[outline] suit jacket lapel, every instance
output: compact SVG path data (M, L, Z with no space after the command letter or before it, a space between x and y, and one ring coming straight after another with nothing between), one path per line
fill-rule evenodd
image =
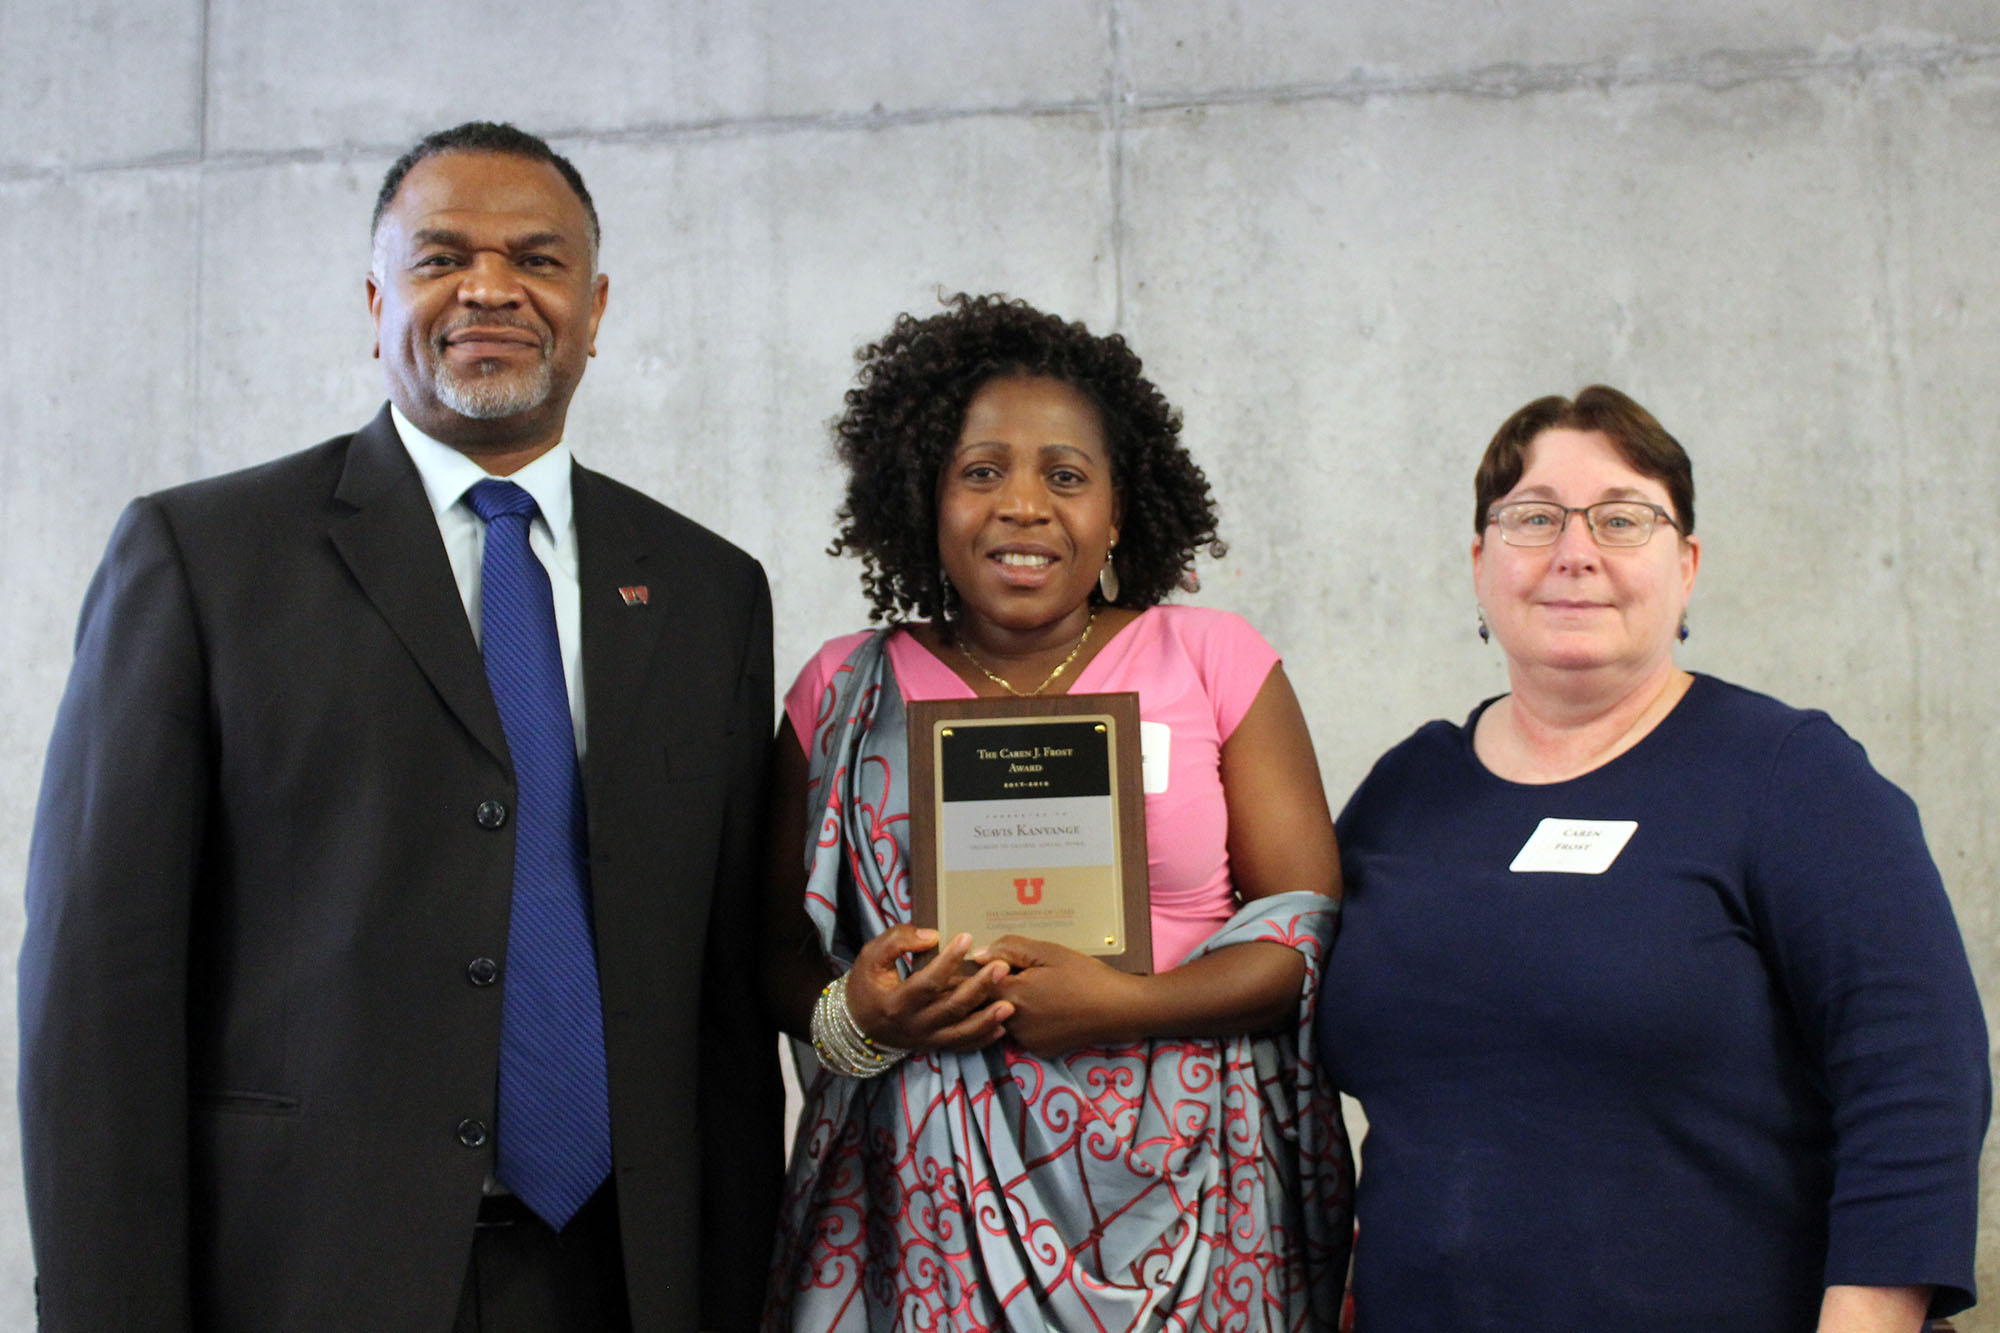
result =
M376 418L353 437L335 497L355 510L332 525L329 536L368 598L393 629L436 690L467 730L502 763L509 762L504 732L420 475L397 437L386 405Z
M586 776L608 772L641 700L664 627L674 615L670 594L650 547L613 484L600 475L578 465L572 472L572 490L579 547L578 563L588 744L585 765Z

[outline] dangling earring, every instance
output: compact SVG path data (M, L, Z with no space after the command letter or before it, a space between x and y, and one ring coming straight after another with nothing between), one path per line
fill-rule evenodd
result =
M1680 620L1677 631L1677 636L1679 641L1684 642L1689 638L1690 631L1685 611Z
M948 625L954 620L954 604L957 599L956 591L947 573L941 565L938 580L938 618Z
M1490 643L1491 634L1488 626L1484 618L1483 609L1479 609L1477 616L1478 623L1477 630L1478 636L1483 643Z
M1116 604L1120 590L1120 581L1114 564L1115 540L1108 546L1106 557L1098 578L1098 587L1105 604Z

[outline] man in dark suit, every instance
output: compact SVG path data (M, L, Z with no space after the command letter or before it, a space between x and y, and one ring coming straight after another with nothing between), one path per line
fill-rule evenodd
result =
M368 292L392 403L361 430L275 462L134 501L88 591L35 825L20 976L22 1137L43 1327L97 1330L475 1330L735 1328L754 1324L770 1243L781 1150L775 1042L753 999L757 833L771 712L770 601L757 562L674 512L570 461L562 426L606 303L593 205L571 164L513 127L474 123L431 136L392 168L378 203Z

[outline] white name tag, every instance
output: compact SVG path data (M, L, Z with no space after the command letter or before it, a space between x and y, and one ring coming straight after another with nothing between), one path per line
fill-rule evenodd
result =
M1141 721L1140 734L1142 754L1142 785L1144 794L1158 794L1167 791L1169 784L1172 734L1169 725L1157 722Z
M1601 875L1611 866L1636 829L1637 821L1544 818L1508 867L1514 872L1543 872Z

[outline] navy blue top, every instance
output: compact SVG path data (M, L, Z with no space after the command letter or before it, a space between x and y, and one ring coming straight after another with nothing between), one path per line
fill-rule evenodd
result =
M1872 769L1862 748L1826 717L1699 675L1676 708L1632 749L1575 780L1531 786L1498 779L1475 758L1468 724L1430 723L1380 759L1337 821L1345 876L1343 924L1319 1000L1319 1043L1329 1071L1369 1117L1357 1200L1356 1313L1362 1329L1772 1332L1813 1329L1824 1285L1936 1284L1935 1316L1972 1303L1978 1155L1990 1108L1985 1028L1961 940L1911 800ZM1604 873L1514 873L1508 868L1543 819L1637 821L1628 843Z

